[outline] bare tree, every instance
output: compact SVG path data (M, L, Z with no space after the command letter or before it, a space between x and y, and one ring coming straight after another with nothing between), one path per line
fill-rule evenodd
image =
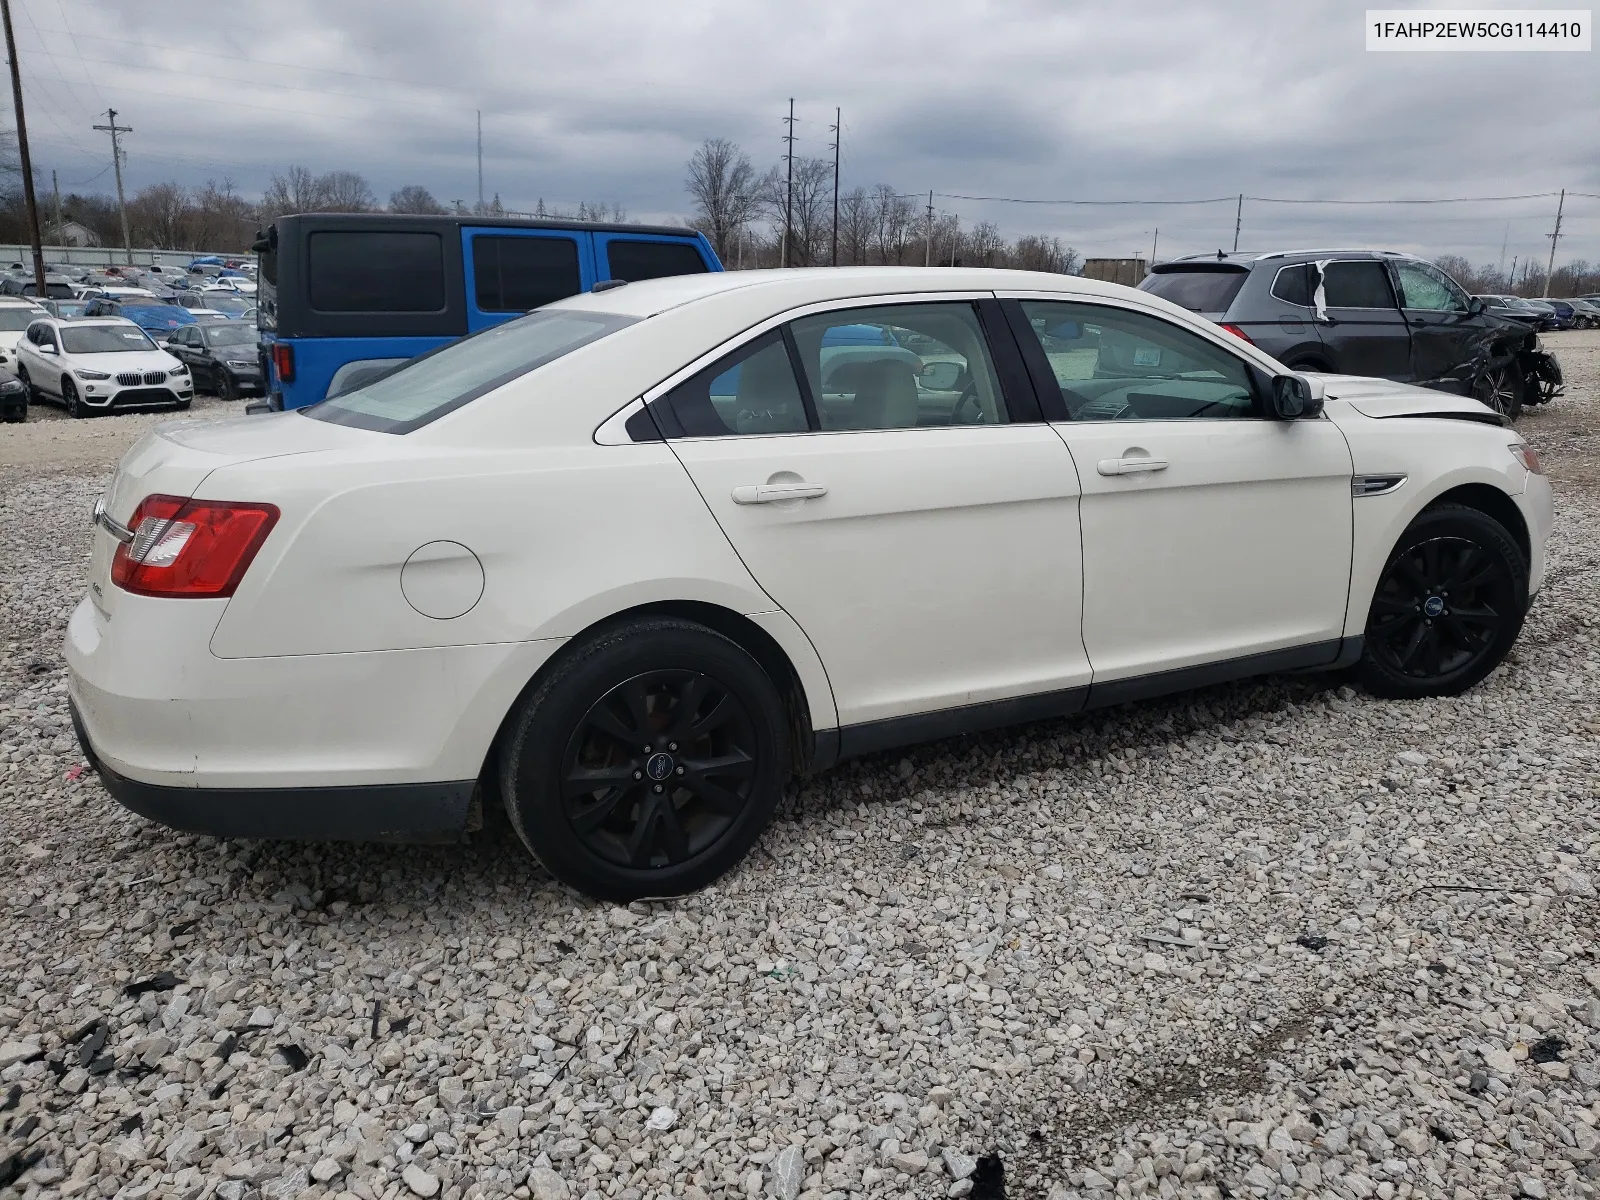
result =
M323 180L302 165L291 165L282 175L274 173L265 192L262 203L263 215L267 219L284 214L322 211L326 210L329 200Z
M1004 261L1007 247L995 224L989 221L983 221L974 226L964 239L963 258L966 265L981 266L997 266Z
M1011 265L1018 269L1069 274L1075 271L1079 263L1079 257L1074 248L1064 245L1058 236L1025 235L1017 240L1011 255Z
M906 253L913 239L915 214L914 206L907 197L899 194L891 185L880 183L873 188L872 197L875 213L874 243L880 263L900 265L905 261Z
M340 170L331 172L321 177L318 183L323 188L327 201L327 210L335 212L372 212L378 209L377 200L367 180L358 173Z
M852 265L864 265L870 261L874 223L874 210L872 200L865 188L859 186L840 196L839 223L841 262Z
M704 140L688 161L686 186L697 207L697 215L719 258L726 261L731 257L739 231L753 218L759 204L758 181L748 157L736 143L722 138Z
M128 210L131 236L137 244L176 249L190 248L187 237L191 204L187 190L174 183L161 183L146 187L128 201Z
M389 210L395 213L437 215L444 214L448 211L433 195L427 188L420 185L407 185L390 194Z

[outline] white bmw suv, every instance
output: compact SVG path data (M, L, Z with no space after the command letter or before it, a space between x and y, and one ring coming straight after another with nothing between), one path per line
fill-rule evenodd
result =
M159 348L136 324L123 318L77 319L42 318L32 323L16 347L16 372L34 402L47 398L61 403L73 418L118 408L172 407L181 410L191 407L194 383L188 369L179 359Z

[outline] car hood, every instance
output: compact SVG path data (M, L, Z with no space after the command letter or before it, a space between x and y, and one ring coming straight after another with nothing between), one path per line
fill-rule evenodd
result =
M1474 399L1377 378L1341 375L1318 376L1324 383L1326 400L1344 402L1362 415L1373 418L1422 417L1433 416L1501 423L1499 415L1482 403Z
M22 337L24 331L0 331L0 349L14 349Z

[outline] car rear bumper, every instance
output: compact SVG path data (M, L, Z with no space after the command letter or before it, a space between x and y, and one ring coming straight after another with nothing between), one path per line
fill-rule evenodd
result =
M75 701L68 701L75 732L85 758L114 799L132 812L176 830L224 837L277 839L430 842L454 840L468 826L476 780L437 783L288 788L190 788L144 783L122 775L101 761L85 729Z
M462 827L473 782L479 777L500 724L529 680L559 646L560 640L369 652L223 659L210 651L210 641L227 601L155 599L117 591L109 618L87 596L69 618L64 647L70 700L85 752L119 801L135 811L177 828L238 836L341 838L438 837Z

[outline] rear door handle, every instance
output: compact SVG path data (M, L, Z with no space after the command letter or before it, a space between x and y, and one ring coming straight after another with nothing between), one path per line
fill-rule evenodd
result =
M821 497L826 494L827 488L821 484L799 483L782 483L778 484L744 485L736 487L731 492L734 503L741 505L761 504Z
M1121 458L1100 460L1097 465L1098 473L1104 476L1111 476L1162 471L1168 469L1168 461L1151 458Z

